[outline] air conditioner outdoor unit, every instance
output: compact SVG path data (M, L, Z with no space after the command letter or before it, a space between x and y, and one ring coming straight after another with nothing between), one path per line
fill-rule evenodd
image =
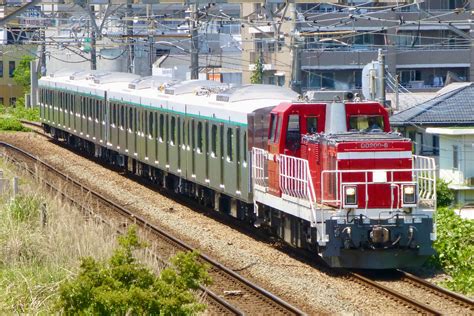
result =
M469 177L471 178L467 178L467 184L470 186L474 186L474 177Z

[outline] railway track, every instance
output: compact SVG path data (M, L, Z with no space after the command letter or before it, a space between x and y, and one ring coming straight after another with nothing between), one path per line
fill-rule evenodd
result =
M468 298L435 285L409 273L399 270L387 272L349 272L347 277L364 286L368 286L376 289L383 294L398 302L403 306L417 313L433 315L456 314L464 314L466 315L474 313L474 302Z
M165 261L179 251L194 251L192 247L156 226L151 224L145 219L133 213L123 206L94 191L68 176L47 163L19 148L1 141L0 145L3 149L2 155L7 157L34 176L41 182L52 190L57 192L66 200L92 215L102 214L101 221L105 218L114 217L121 227L136 224L152 243L160 259ZM300 315L304 313L295 307L224 266L206 255L201 254L199 258L210 266L209 273L213 280L211 285L201 290L207 293L206 300L209 307L209 312L213 314L234 315L255 314L290 315ZM43 135L39 129L38 124L29 122L23 123L31 126L35 132Z

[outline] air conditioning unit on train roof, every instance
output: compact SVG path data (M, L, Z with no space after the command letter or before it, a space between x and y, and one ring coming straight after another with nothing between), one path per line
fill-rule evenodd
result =
M354 98L354 93L350 91L337 91L316 90L312 91L307 91L304 95L303 97L305 101L352 101Z

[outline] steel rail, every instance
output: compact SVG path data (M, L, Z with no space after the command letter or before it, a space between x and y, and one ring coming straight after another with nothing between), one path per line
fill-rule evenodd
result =
M381 292L394 298L395 299L407 304L411 306L416 310L422 313L432 315L441 315L443 314L427 305L391 289L358 273L354 272L348 272L348 275L354 279L380 291Z
M437 295L446 297L456 304L460 305L465 306L474 312L474 300L469 299L469 298L436 285L414 275L402 270L396 270L400 275L402 279L406 279L407 281L415 283L415 285L426 288L433 293Z
M98 192L94 191L68 176L53 166L29 153L22 149L8 143L0 141L0 146L13 150L39 163L57 175L86 191L91 195L114 208L124 215L130 218L133 222L138 224L144 228L150 230L161 238L177 245L183 249L189 251L196 250L183 241L180 240L154 225L150 223L146 220L112 201ZM289 314L304 315L302 311L250 281L206 255L200 253L200 258L204 261L238 281L244 285L252 289L259 294L278 305ZM205 291L214 299L237 315L244 314L239 309L233 306L213 292L206 288ZM22 123L39 127L41 126L33 122L22 122ZM39 134L46 136L44 133Z

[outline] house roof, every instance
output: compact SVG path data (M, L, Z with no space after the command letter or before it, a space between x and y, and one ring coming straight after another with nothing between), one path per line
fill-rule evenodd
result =
M391 117L390 120L392 126L420 125L439 126L464 126L474 124L474 82L469 84L458 86L457 89L445 89L446 93L440 95L430 100L423 102L405 110L399 112Z

